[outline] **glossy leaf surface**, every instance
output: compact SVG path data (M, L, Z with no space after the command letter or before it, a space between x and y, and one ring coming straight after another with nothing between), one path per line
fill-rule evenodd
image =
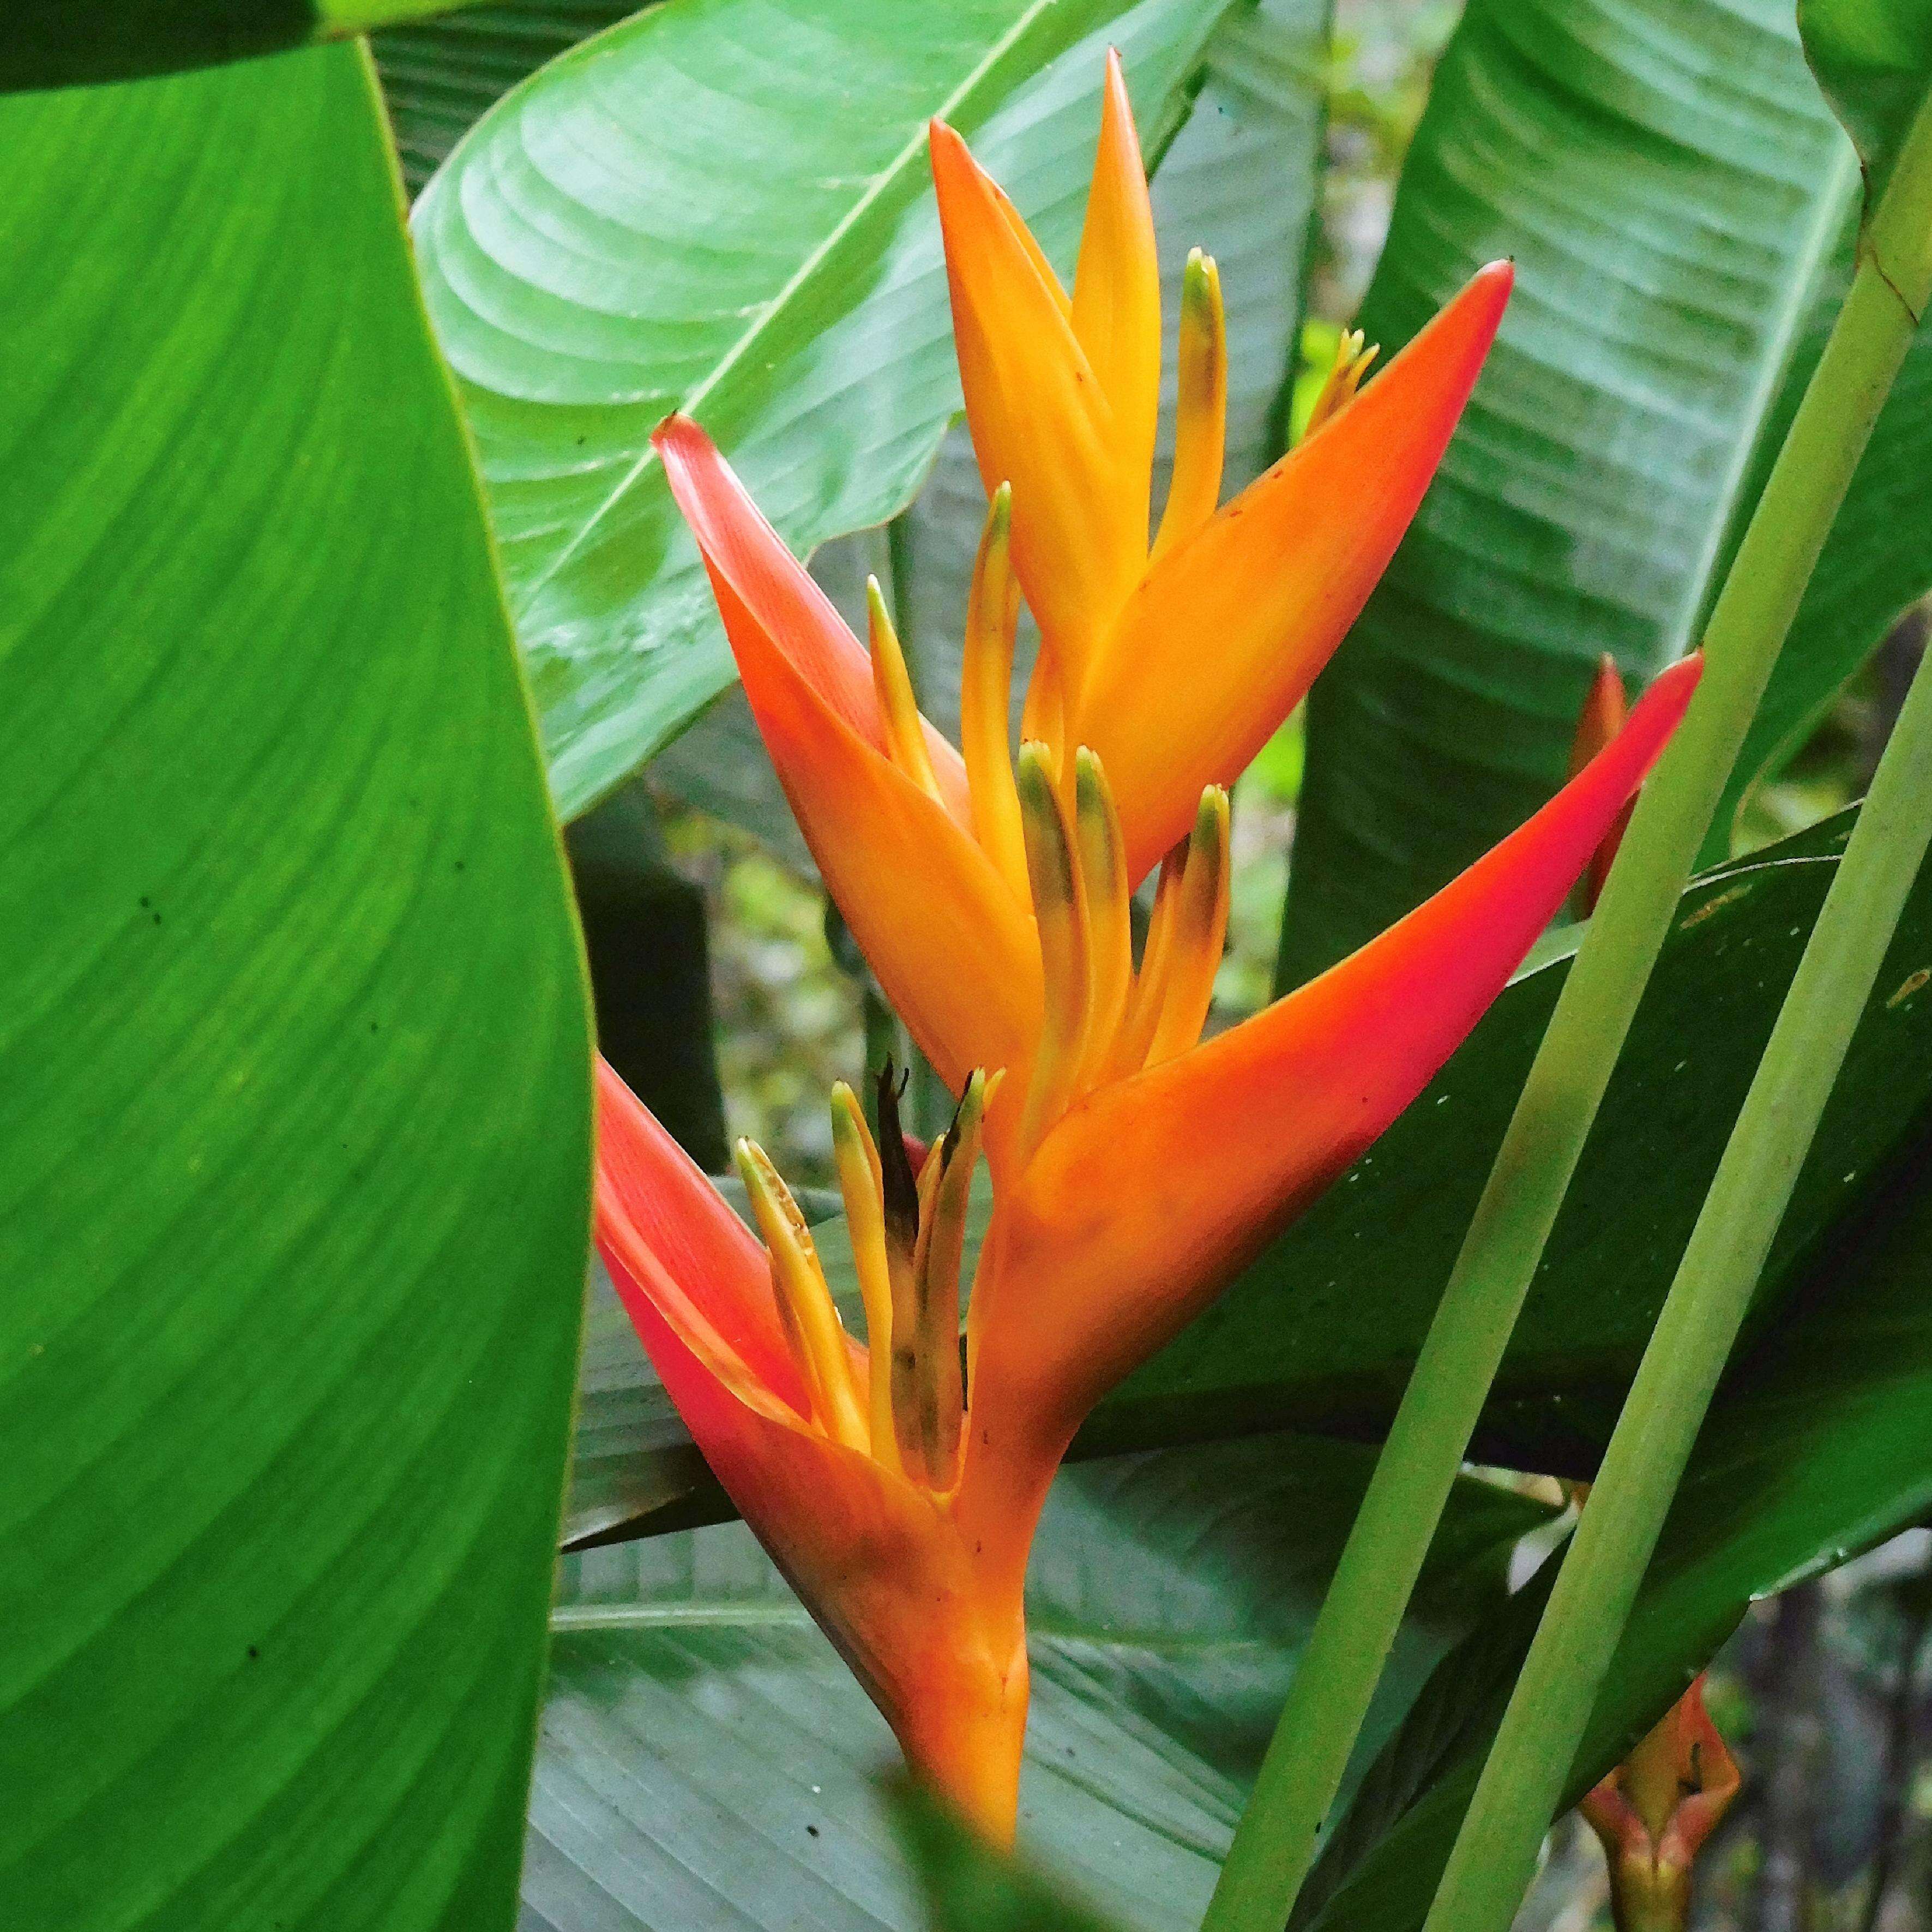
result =
M1583 692L1604 650L1640 685L1691 646L1848 277L1859 182L1856 154L1820 98L1781 0L1616 0L1582 9L1557 0L1474 0L1443 59L1402 178L1388 245L1360 319L1370 336L1394 348L1483 260L1513 254L1518 286L1496 347L1432 490L1389 574L1310 701L1308 760L1280 964L1285 984L1341 956L1420 899L1550 794L1561 778ZM1932 428L1932 347L1922 340L1884 414L1804 602L1764 709L1739 762L1706 859L1724 856L1732 810L1745 785L1810 720L1906 604L1932 583L1932 529L1905 508Z
M1922 0L1800 0L1797 19L1806 54L1828 100L1857 146L1873 196L1881 192L1913 118L1932 84L1932 8Z
M8 376L0 392L0 698L21 755L0 760L0 920L10 938L0 1027L0 1918L26 1932L184 1932L274 1924L296 1932L421 1932L509 1923L577 1341L589 1186L587 1019L564 880L466 447L418 300L372 76L346 46L182 77L0 101L10 189L0 210Z
M507 0L507 4L469 4L452 15L386 28L370 38L406 181L412 193L418 192L470 128L510 89L570 47L644 9L638 0Z
M554 794L567 814L580 809L658 748L731 682L730 662L700 567L646 436L674 406L698 416L796 550L884 520L910 497L958 403L944 275L924 154L926 118L942 113L970 137L990 166L1048 197L1021 205L1057 247L1078 222L1106 42L1120 45L1143 118L1156 124L1229 0L976 0L909 11L896 0L694 0L650 13L554 62L494 109L419 202L415 228L432 312L479 440L515 616L540 707Z

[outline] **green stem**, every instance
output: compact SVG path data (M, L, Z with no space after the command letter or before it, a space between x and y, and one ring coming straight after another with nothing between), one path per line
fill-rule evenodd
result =
M1932 662L1919 668L1717 1173L1619 1420L1487 1762L1426 1924L1430 1932L1504 1932L1527 1886L1610 1660L1843 1060L1932 836Z
M1530 1072L1316 1623L1204 1922L1204 1932L1279 1932L1318 1852L1320 1835L1417 1577L1678 900L1814 567L1909 343L1932 272L1932 120L1922 111L1871 229L1854 282L1714 605L1705 636L1706 672L1684 721L1642 795ZM1455 1932L1478 1932L1458 1917Z
M1540 1840L1561 1797L1598 1690L1854 1030L1932 837L1932 672L1922 662L1701 1211L1450 1858L1424 1932L1505 1932L1533 1874ZM1860 268L1826 354L1836 378L1829 390L1822 363L1778 465L1829 460L1822 446L1845 440L1850 418L1861 446L1932 290L1932 95L1920 107L1891 184L1868 233ZM1772 524L1768 551L1810 531L1786 521Z

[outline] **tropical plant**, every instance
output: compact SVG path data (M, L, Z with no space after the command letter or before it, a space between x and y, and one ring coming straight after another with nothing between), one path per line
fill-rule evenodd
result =
M1700 1678L1748 1612L1932 1514L1927 1108L1932 1088L1932 680L1900 690L1868 799L1750 850L1751 812L1932 576L1922 481L1932 438L1932 6L1909 0L1468 0L1436 65L1360 315L1312 316L1330 110L1354 114L1327 0L190 0L172 8L34 0L0 23L5 259L0 676L16 743L0 788L6 974L0 1168L0 1921L22 1930L1047 1926L1502 1932L1562 1806L1603 1834L1618 1925L1676 1927L1736 1775ZM868 1018L812 1147L727 1150L706 948L736 941L677 868L693 825L760 844L857 979ZM1252 881L1240 835L1268 784L1295 808L1274 1002L1243 1011L1221 956ZM1895 1674L1910 1739L1915 1634Z

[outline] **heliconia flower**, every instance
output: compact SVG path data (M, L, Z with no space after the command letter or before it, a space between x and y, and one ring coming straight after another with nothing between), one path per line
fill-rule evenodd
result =
M1569 773L1574 777L1621 731L1628 716L1628 703L1622 676L1612 656L1604 652L1580 712L1570 758ZM1618 815L1588 862L1572 896L1572 909L1579 918L1588 917L1594 910L1629 822L1632 806L1628 803Z
M964 1094L976 1068L1004 1072L982 1123L994 1205L970 1298L958 1472L946 1505L986 1602L1017 1604L1033 1532L1053 1472L1093 1402L1168 1340L1408 1106L1504 985L1668 740L1700 674L1693 657L1659 677L1619 734L1540 812L1439 892L1346 961L1250 1019L1202 1041L1228 912L1228 782L1276 728L1332 652L1410 519L1470 389L1508 293L1508 267L1486 269L1372 381L1360 338L1346 338L1301 442L1240 496L1218 511L1225 353L1213 265L1191 263L1181 340L1182 413L1173 487L1151 545L1148 495L1159 329L1145 194L1117 62L1111 62L1096 184L1072 298L1066 297L1006 200L944 128L932 137L969 413L992 500L968 596L958 750L921 716L884 599L870 594L868 650L770 529L701 428L674 416L652 436L674 494L698 540L754 718L827 886L888 997L950 1088ZM1045 633L1016 758L1009 736L1009 697L1022 588ZM1161 872L1137 957L1130 896L1156 861Z
M1683 1932L1689 1921L1695 1858L1738 1792L1741 1773L1705 1706L1703 1677L1700 1675L1673 1708L1623 1762L1586 1796L1578 1808L1604 1846L1610 1874L1612 1918L1617 1932Z
M914 1036L957 1091L981 1065L1007 1074L984 1122L995 1206L968 1310L965 1449L952 1510L990 1599L1017 1601L1033 1530L1052 1475L1091 1403L1163 1344L1378 1136L1420 1091L1502 988L1667 741L1702 668L1690 657L1655 680L1622 733L1539 812L1430 900L1329 972L1230 1030L1201 1042L1228 915L1228 800L1218 786L1202 791L1191 830L1163 860L1145 940L1136 959L1128 902L1133 878L1120 814L1102 760L1078 746L1062 774L1050 746L1029 740L1013 758L1004 734L1015 599L1005 565L1006 494L994 498L970 602L963 758L916 712L892 628L875 598L870 659L694 424L673 418L656 437L674 490L698 536L760 730L831 892Z
M596 1232L600 1252L656 1370L714 1474L892 1726L911 1766L996 1841L1011 1838L1028 1691L1022 1607L1018 1589L976 1562L957 1513L963 1405L958 1348L960 1268L966 1206L988 1081L974 1076L949 1133L914 1177L898 1136L890 1080L880 1082L881 1136L876 1144L849 1088L834 1090L834 1142L865 1310L869 1348L844 1332L802 1215L762 1152L740 1142L737 1159L765 1244L763 1246L611 1069L598 1061Z

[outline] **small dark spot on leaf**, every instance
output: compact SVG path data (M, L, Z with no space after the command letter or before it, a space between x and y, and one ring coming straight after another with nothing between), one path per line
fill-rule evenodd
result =
M808 1834L815 1838L820 1835L819 1828L814 1825L808 1825L806 1828Z
M258 1647L251 1645L248 1646L247 1653L248 1658L251 1660L258 1660L260 1654Z
M454 869L460 873L466 869L466 862L464 860L459 859L454 862Z

